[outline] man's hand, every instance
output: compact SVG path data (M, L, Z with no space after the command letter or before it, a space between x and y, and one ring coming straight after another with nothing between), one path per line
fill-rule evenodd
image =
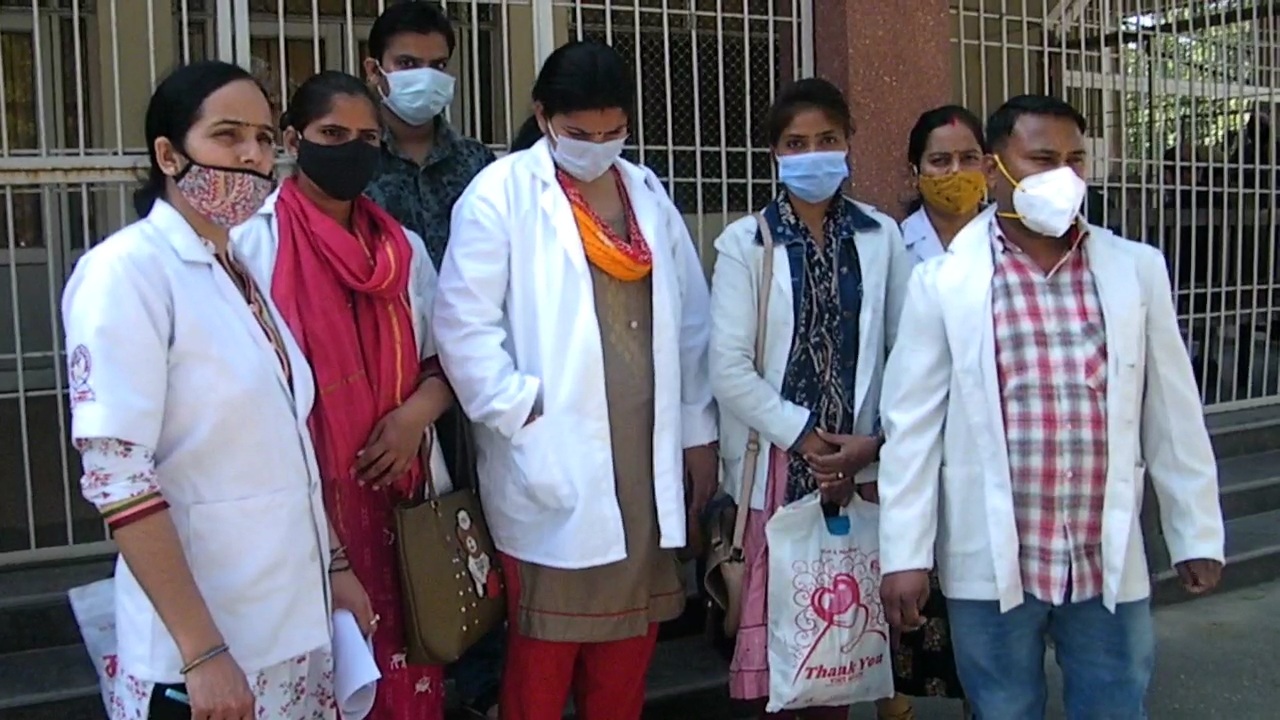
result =
M1219 561L1207 559L1195 559L1176 564L1176 568L1185 591L1195 595L1203 594L1212 590L1219 584L1223 565Z
M925 622L920 613L930 594L929 573L924 570L912 570L887 574L882 579L881 596L887 620L892 627L904 632L918 630Z
M699 517L718 489L718 475L719 467L717 445L711 444L684 449L684 465L687 485L688 509L692 517Z

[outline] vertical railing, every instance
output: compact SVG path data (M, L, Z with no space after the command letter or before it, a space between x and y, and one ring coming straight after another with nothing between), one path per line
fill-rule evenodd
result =
M0 9L0 229L0 443L0 566L104 552L112 548L96 512L80 498L78 457L68 442L67 381L59 306L63 284L75 261L93 244L133 219L130 198L146 156L142 122L149 91L177 63L217 57L243 65L258 75L283 110L295 85L316 70L340 69L361 74L369 28L388 0L32 0ZM663 178L705 252L726 223L764 203L774 189L767 148L756 129L780 82L813 72L812 0L732 0L712 5L691 0L441 0L454 22L458 41L452 68L458 77L458 97L447 113L457 129L503 151L529 111L529 92L540 61L570 36L609 38L635 66L639 108L631 152Z
M558 39L589 38L611 43L634 65L638 114L632 121L631 155L661 177L685 217L709 267L713 241L728 223L764 205L776 189L766 139L761 136L764 115L781 82L813 74L812 0L775 1L739 0L710 4L679 0L534 0L536 7L549 10Z
M1160 249L1168 260L1179 317L1208 412L1280 403L1280 321L1276 312L1277 229L1275 208L1278 172L1276 159L1277 43L1274 3L1263 0L1051 0L1042 4L1021 0L954 0L952 10L958 27L954 40L958 100L984 116L1010 96L1026 92L1056 94L1069 100L1089 119L1090 178L1089 213L1091 220Z

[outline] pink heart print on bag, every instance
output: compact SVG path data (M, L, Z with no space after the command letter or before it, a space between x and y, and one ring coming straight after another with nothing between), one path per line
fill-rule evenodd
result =
M872 610L862 600L862 594L857 579L849 573L841 573L834 576L830 585L817 588L812 595L809 606L824 624L797 668L796 679L803 673L810 659L828 633L835 627L857 629L849 642L843 644L840 649L842 653L850 653L869 631ZM879 630L870 630L872 634L884 636Z

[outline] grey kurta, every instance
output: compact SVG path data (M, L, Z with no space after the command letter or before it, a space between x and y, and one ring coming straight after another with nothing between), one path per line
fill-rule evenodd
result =
M519 634L541 640L569 642L608 642L645 635L651 624L677 618L684 608L685 595L674 550L661 550L654 490L653 457L654 409L652 331L652 283L649 277L631 283L618 280L591 266L595 304L602 344L607 406L611 433L614 483L625 532L627 559L609 565L579 570L563 570L518 561L520 604L516 615Z

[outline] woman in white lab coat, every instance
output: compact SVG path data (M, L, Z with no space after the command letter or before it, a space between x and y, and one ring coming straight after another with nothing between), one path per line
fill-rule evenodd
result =
M943 254L956 234L978 214L987 192L987 183L982 171L982 161L986 151L982 122L971 112L960 106L949 105L932 109L920 115L909 135L907 156L917 195L909 205L910 214L900 226L908 252L916 264ZM882 713L888 717L909 718L914 717L907 696L965 698L954 660L945 602L934 574L933 591L922 613L927 622L917 631L901 634L895 647L894 680L898 696L891 702L898 707L894 717L882 703ZM964 717L970 716L966 703Z
M715 420L706 364L708 290L684 220L652 173L619 157L630 131L634 75L617 52L605 45L575 41L556 50L546 60L532 90L537 121L545 137L528 150L507 155L481 172L456 205L433 318L440 356L460 403L474 423L480 462L478 472L486 515L503 561L511 616L500 708L506 720L559 720L572 687L578 716L587 720L638 720L643 709L644 674L655 646L658 623L680 615L685 599L674 551L684 545L688 512L696 513L716 489Z
M325 71L308 79L293 93L283 123L285 148L297 157L297 170L248 222L235 230L233 243L259 284L267 289L313 370L320 390L310 422L317 453L327 509L350 564L363 580L379 622L372 640L382 676L369 720L438 720L443 716L442 667L405 664L406 642L393 511L397 503L421 494L426 470L419 454L429 427L452 403L452 394L435 357L426 318L437 278L422 240L361 194L379 165L381 132L377 102L360 80L339 71Z
M908 205L909 215L900 226L908 251L917 263L942 254L958 232L979 213L987 192L987 182L982 170L982 160L986 153L982 122L971 111L959 106L949 105L927 111L918 118L909 135L907 159L917 194Z
M881 377L888 348L894 344L911 264L892 218L842 194L849 173L848 154L854 127L847 102L838 88L822 79L802 79L781 90L765 122L783 190L759 213L736 221L716 240L717 257L712 282L712 334L710 358L713 385L721 416L721 452L728 492L748 516L744 546L747 561L743 607L730 674L730 696L762 705L769 694L766 522L779 507L819 490L830 508L849 503L857 483L871 496L881 438L878 416ZM757 431L761 450L749 498L743 489L750 430ZM848 707L813 707L773 717L817 719L848 717ZM765 252L773 255L765 329L757 323ZM756 355L757 337L764 332L763 358Z
M330 644L330 606L349 609L366 628L374 621L368 602L326 521L316 464L306 422L315 392L311 372L273 305L230 252L228 229L249 217L273 188L274 130L267 95L245 70L224 62L201 62L178 69L157 87L145 114L151 174L134 199L140 219L102 242L80 259L63 297L74 442L82 455L84 496L101 510L121 551L114 578L119 664L110 712L112 720L184 718L306 720L335 717Z

